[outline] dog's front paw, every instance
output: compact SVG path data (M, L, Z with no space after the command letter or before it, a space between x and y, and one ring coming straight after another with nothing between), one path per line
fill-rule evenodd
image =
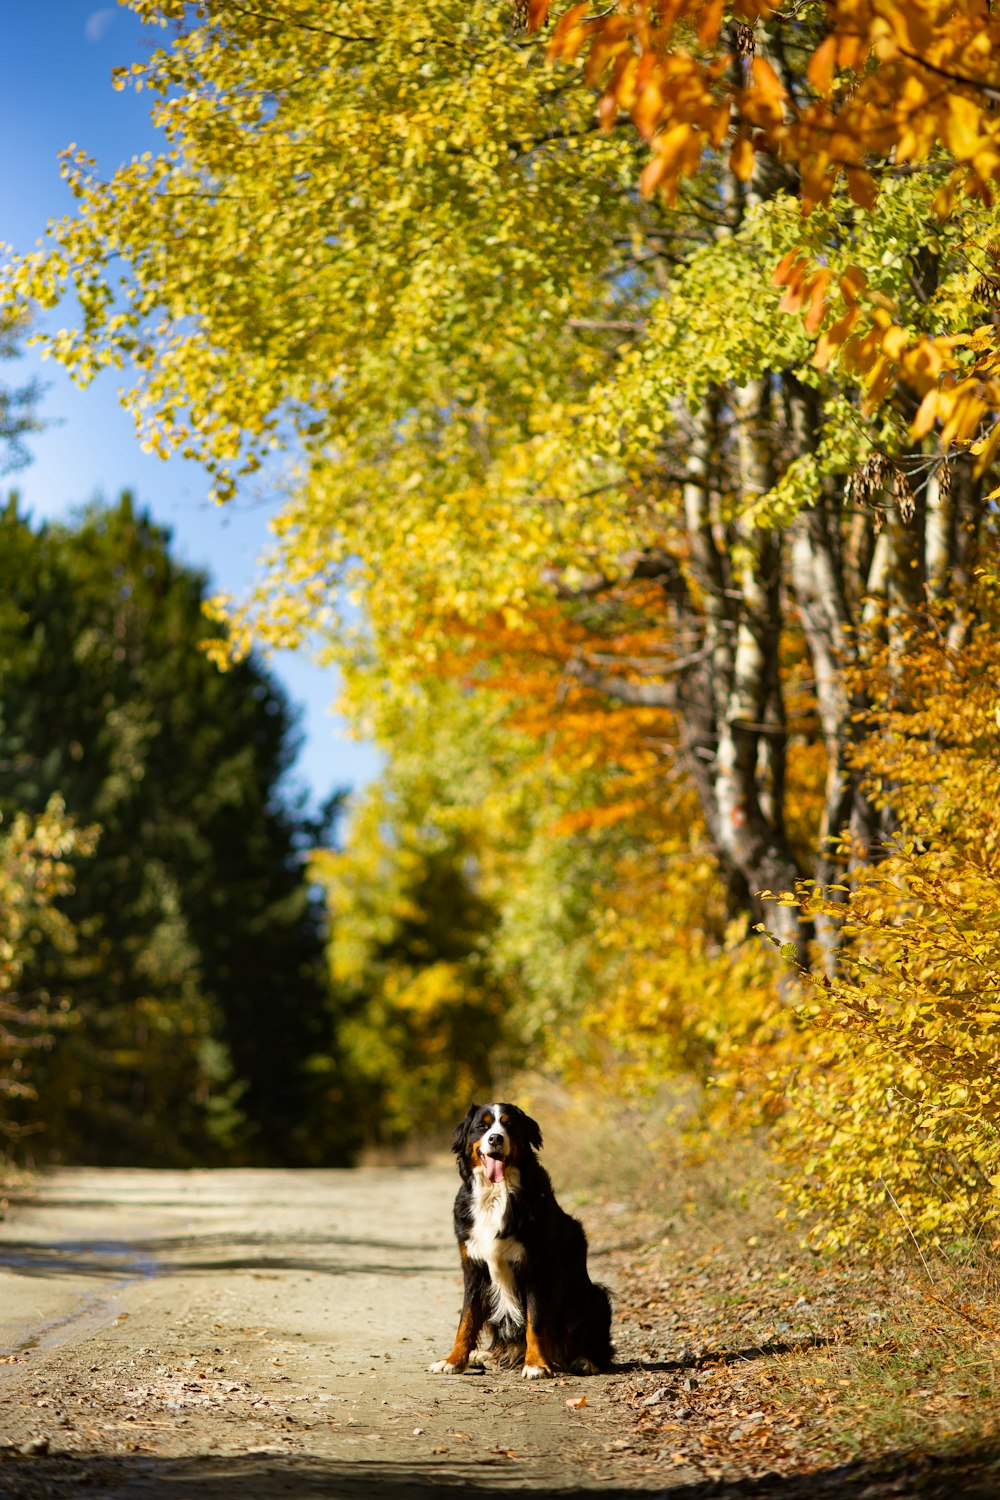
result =
M462 1373L466 1367L465 1362L452 1362L448 1360L440 1360L429 1365L429 1372L449 1375Z
M595 1363L585 1356L581 1356L572 1362L569 1368L571 1374L583 1376L593 1376L599 1374L599 1368Z
M529 1379L550 1378L552 1373L550 1369L543 1365L528 1364L526 1363L523 1368L522 1373L522 1378Z

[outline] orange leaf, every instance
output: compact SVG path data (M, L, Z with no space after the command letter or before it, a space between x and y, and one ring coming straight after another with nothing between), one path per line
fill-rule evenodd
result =
M698 39L701 47L708 47L716 41L721 25L723 10L723 0L709 0L704 7L698 28Z
M845 269L838 279L839 288L844 299L850 306L856 304L860 292L865 289L867 282L866 274L860 267L852 266Z
M566 11L559 21L547 48L547 55L550 62L559 59L570 61L577 56L589 33L582 21L588 10L587 0L584 0Z
M819 94L826 96L829 92L836 64L837 38L832 34L824 40L812 55L807 67L807 77Z
M839 345L830 336L829 332L825 332L820 336L815 347L811 362L818 370L825 370L836 356Z
M837 39L837 64L840 68L857 70L867 57L870 49L868 39L860 34L840 34Z
M662 116L665 101L657 79L653 77L641 90L632 109L632 118L641 135L647 140L651 139ZM602 117L601 121L603 128L609 128Z
M614 94L606 92L601 98L598 104L597 111L600 126L603 131L610 131L613 127L618 114L618 101Z
M877 197L878 189L874 180L868 172L858 168L847 168L846 175L849 193L854 202L868 211L874 207Z
M705 116L703 116L703 123L715 148L719 149L722 145L728 132L731 109L730 100L724 100Z
M810 334L815 333L822 322L829 305L826 301L826 293L832 274L828 269L821 269L812 280L809 302L809 308L804 321L805 330Z
M783 106L786 96L784 88L769 62L760 55L756 55L752 62L751 72L753 87L768 113L779 122L783 115Z
M640 193L645 197L650 197L659 185L668 170L668 162L660 156L654 156L644 167L639 180Z
M811 362L819 369L825 369L848 339L860 315L860 309L856 305L847 309L844 315L819 337Z
M648 197L669 173L672 180L665 190L669 198L676 189L676 181L686 171L696 170L700 152L698 134L686 123L679 123L658 137L654 143L655 157L644 170L640 178L640 191Z
M778 263L773 274L773 283L778 286L790 284L793 270L801 260L801 250L793 249L785 254Z
M613 18L597 31L584 67L584 77L589 85L596 86L608 66L623 53L631 50L629 37L622 27L613 23L618 18Z

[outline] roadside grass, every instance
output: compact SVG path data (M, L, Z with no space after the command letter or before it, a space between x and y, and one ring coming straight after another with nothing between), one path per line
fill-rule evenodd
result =
M972 1246L960 1258L926 1255L926 1269L913 1255L870 1270L840 1259L836 1268L844 1327L838 1339L808 1360L786 1356L775 1395L796 1404L819 1449L825 1447L830 1458L886 1452L964 1447L1000 1434L1000 1331L996 1263L991 1251Z
M561 1202L585 1219L595 1274L615 1285L620 1401L638 1453L666 1462L693 1464L709 1478L797 1472L895 1455L908 1465L991 1445L1000 1435L1000 1277L995 1244L955 1243L944 1253L906 1247L890 1257L811 1251L800 1228L780 1220L776 1170L759 1142L690 1138L693 1097L666 1092L642 1104L622 1103L529 1077L516 1093L542 1122L546 1162Z

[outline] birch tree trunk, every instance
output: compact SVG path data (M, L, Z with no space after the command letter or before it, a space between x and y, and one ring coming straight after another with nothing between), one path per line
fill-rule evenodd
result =
M734 582L739 600L730 681L720 707L714 789L718 810L718 835L722 851L744 878L757 916L781 944L792 944L798 962L806 964L808 932L795 908L759 898L759 893L793 890L801 874L786 840L783 805L785 737L780 681L776 668L781 625L780 605L781 533L756 526L746 512L774 485L774 471L770 430L771 408L770 378L766 376L734 391L733 402L742 493L741 514L736 523Z

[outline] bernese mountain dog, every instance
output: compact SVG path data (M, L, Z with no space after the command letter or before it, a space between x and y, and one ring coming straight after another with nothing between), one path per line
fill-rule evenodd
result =
M587 1269L587 1241L582 1225L558 1206L549 1176L534 1154L543 1145L539 1125L519 1108L506 1102L472 1106L455 1130L453 1144L462 1183L455 1201L454 1224L464 1275L463 1308L454 1346L448 1357L429 1366L433 1373L456 1374L485 1361L477 1346L484 1329L490 1337L489 1351L501 1366L521 1365L524 1378L546 1377L559 1370L588 1375L607 1369L612 1359L610 1297L605 1287L591 1281Z

